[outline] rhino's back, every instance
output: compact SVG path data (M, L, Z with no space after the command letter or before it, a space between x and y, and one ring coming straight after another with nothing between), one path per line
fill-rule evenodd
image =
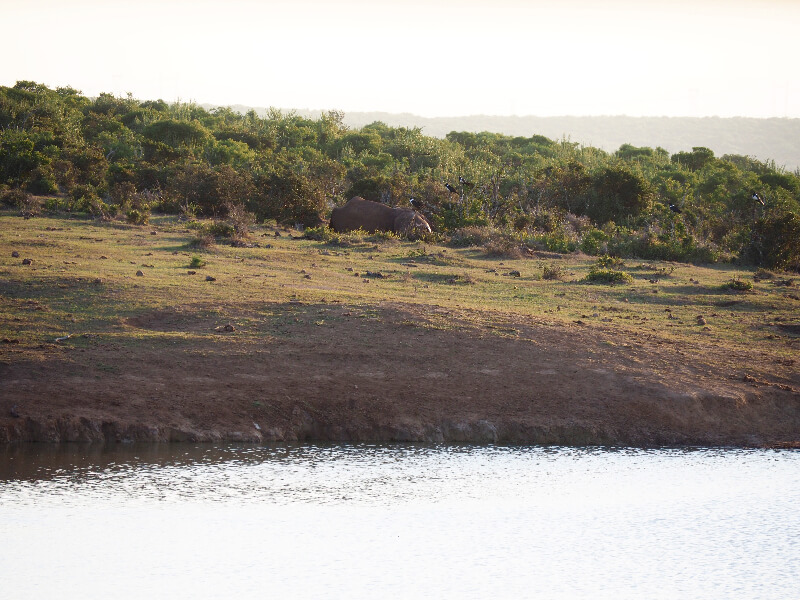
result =
M333 209L329 226L336 231L342 232L362 228L368 231L392 231L395 214L395 209L376 202L370 201L357 196L350 199L344 206Z

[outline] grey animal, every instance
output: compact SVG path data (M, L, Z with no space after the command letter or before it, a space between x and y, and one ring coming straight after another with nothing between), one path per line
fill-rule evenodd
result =
M396 207L391 207L356 196L349 200L344 206L333 209L329 225L332 230L339 232L344 232L356 230L360 228L370 232L378 231L391 232L412 237L416 235L432 232L430 225L423 215L410 208Z

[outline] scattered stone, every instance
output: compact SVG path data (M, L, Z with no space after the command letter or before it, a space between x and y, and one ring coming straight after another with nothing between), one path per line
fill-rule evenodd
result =
M279 231L275 231L274 233L274 237L279 238L277 237L282 237Z
M15 258L18 258L20 255L18 251L12 251L11 256Z
M254 422L253 423L254 427L257 431L261 431L261 428L258 423Z
M219 326L215 328L215 331L220 332L233 332L236 330L234 326L230 324L227 324L223 326Z
M196 271L192 270L187 271L187 274L190 275L195 275L196 273Z
M100 284L102 283L102 279L100 278L95 278L93 281L94 284Z
M4 338L0 341L2 341L2 343L11 344L19 344L20 340L16 338Z
M516 277L521 277L521 273L519 271L515 270L511 270L508 274L509 276Z
M30 265L33 263L32 259L26 258L22 260L22 264L25 265Z
M309 279L311 279L311 275L310 274L306 274L305 273L304 278Z
M699 315L696 317L697 323L697 325L702 326L707 325L707 322L703 315Z
M152 231L151 230L150 235L157 235L157 232L156 231Z
M11 417L16 418L20 418L20 415L18 411L18 407L15 403L9 410L9 413Z
M103 260L107 260L108 258L107 256L103 255L102 254L99 258Z
M144 274L141 270L137 270L136 275L138 277L143 277L144 275Z
M60 342L65 341L71 338L72 336L72 334L66 334L68 335L56 338L55 337L55 342Z
M347 267L345 271L352 272L355 270L351 267Z
M207 275L205 281L211 282L216 281L216 278L212 277L213 276Z

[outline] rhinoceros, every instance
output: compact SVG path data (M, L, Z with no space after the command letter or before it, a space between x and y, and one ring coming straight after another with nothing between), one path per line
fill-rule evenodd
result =
M431 232L430 225L423 215L410 208L391 207L356 196L349 200L344 206L333 209L329 225L334 231L341 232L356 230L360 228L370 232L379 231L396 233L401 235L412 236Z

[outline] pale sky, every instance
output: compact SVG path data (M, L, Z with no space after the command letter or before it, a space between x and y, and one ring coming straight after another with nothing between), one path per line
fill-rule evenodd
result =
M800 117L800 0L414 0L402 1L376 0L191 0L0 0L0 85L12 86L19 79L33 80L51 87L71 86L90 96L105 92L137 98L267 107L407 112L423 116L506 115L576 115Z

